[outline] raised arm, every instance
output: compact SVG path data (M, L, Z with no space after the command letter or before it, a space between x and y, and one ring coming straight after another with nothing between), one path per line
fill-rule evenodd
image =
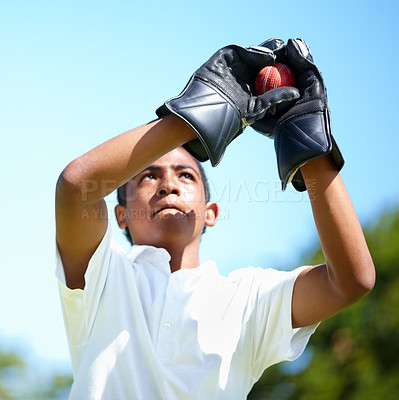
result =
M325 265L316 266L304 271L298 276L294 289L292 305L292 318L294 327L303 326L318 322L342 310L358 300L373 288L375 277L375 273L373 263L361 227L351 201L341 178L335 166L328 155L306 163L301 169L302 174L308 191L314 217L326 263Z
M358 220L350 199L339 173L345 162L331 132L330 114L327 102L327 94L322 76L315 64L306 42L301 39L289 40L286 46L282 44L278 48L270 47L270 42L266 41L263 45L272 48L276 55L276 61L288 64L295 72L301 98L277 120L273 126L269 121L258 121L253 124L255 129L274 138L278 169L283 191L290 182L299 191L308 190L315 221L327 265L311 267L300 274L295 283L292 302L292 320L294 328L318 322L338 312L359 299L373 287L375 279L374 266Z
M300 96L295 88L280 88L272 93L259 96L253 96L246 84L254 67L258 68L274 64L275 56L271 50L259 48L248 48L232 45L220 50L194 73L186 87L180 95L166 102L156 112L161 119L127 132L97 147L69 164L61 174L57 184L56 197L56 227L57 243L64 266L67 285L71 288L84 288L84 274L90 259L101 240L107 228L107 212L104 197L133 177L152 162L176 147L185 144L187 149L202 162L209 159L214 167L220 160L228 144L244 130L246 126L264 115L268 109L284 103L290 103Z
M56 190L56 236L58 248L63 262L67 286L71 288L84 288L84 275L90 259L105 233L108 222L107 210L104 197L122 185L154 161L171 150L195 138L194 131L178 118L172 115L168 116L126 132L102 144L68 164L58 179Z

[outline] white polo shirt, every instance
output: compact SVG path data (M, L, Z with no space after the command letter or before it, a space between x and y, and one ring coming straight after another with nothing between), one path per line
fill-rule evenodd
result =
M57 251L57 271L65 323L70 349L74 379L69 400L121 400L128 399L173 400L194 399L243 400L267 367L283 360L293 360L301 354L317 325L298 329L291 328L291 305L293 285L300 269L289 272L250 267L236 270L226 277L219 274L213 261L209 261L194 269L183 269L171 274L169 263L170 257L166 250L149 246L134 246L128 255L112 238L109 228L90 262L85 277L85 290L67 288L61 260Z

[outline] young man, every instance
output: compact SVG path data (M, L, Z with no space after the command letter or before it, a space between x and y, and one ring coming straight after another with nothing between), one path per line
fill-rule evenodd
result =
M330 131L324 86L305 43L300 40L285 43L275 38L259 47L245 49L232 45L220 50L196 72L181 95L167 102L158 111L159 119L122 134L99 146L69 164L62 173L57 184L56 204L58 275L75 379L69 399L243 399L267 367L283 360L293 360L301 354L317 323L347 307L368 292L374 284L374 267L357 218L338 171L344 163ZM200 264L198 252L203 226L214 226L218 215L218 204L207 201L202 172L192 155L201 160L208 158L216 166L228 145L249 123L264 134L274 136L280 176L284 187L291 180L299 190L308 189L326 264L300 268L290 272L252 268L236 270L227 277L221 277L212 261ZM262 96L255 96L251 88L252 72L277 61L289 63L299 78L298 89L281 89ZM119 227L128 230L135 245L127 255L111 238L104 196L123 185L123 201L115 209Z

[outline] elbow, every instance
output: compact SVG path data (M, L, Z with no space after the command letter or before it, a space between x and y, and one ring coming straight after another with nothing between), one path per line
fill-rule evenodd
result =
M374 265L371 256L362 261L357 263L356 266L345 266L347 267L342 269L347 272L338 278L335 274L335 286L337 293L347 307L348 306L355 303L360 300L372 290L375 284L376 278Z
M375 286L376 278L376 274L374 264L370 256L370 261L368 267L368 272L367 277L364 282L363 287L365 291L365 294L369 293L374 287Z
M364 296L365 296L374 288L375 282L375 274L369 274L369 276L366 276L361 279L360 279L353 285L354 287L350 294L350 299L354 302L361 300Z
M376 277L374 265L371 257L362 263L357 264L356 273L352 275L351 279L349 279L348 285L345 285L345 289L343 292L344 297L347 299L348 303L354 303L360 300L365 296L373 289L375 285Z
M62 171L58 178L56 186L56 196L57 200L59 200L77 203L78 202L82 203L87 200L88 189L87 191L88 182L83 175L82 167L79 162L75 160L68 164L66 168Z
M367 255L359 268L361 272L358 280L358 284L362 291L364 296L374 288L376 280L376 274L374 264L371 256L369 252L367 252Z

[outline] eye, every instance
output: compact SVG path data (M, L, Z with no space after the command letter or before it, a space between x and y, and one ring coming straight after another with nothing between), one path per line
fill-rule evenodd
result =
M140 183L146 180L149 180L156 179L156 177L154 173L150 173L150 172L145 174L140 178L139 183Z
M182 172L180 175L182 178L190 180L195 180L194 176L189 172Z

